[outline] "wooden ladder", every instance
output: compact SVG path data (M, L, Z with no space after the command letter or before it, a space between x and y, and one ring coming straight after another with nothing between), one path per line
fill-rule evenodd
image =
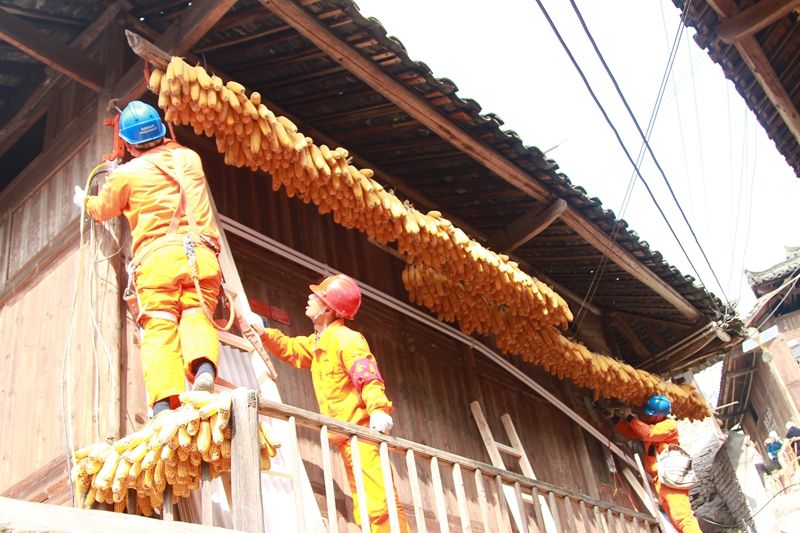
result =
M501 453L502 452L517 458L519 462L523 475L533 479L537 479L526 452L520 440L510 416L506 414L500 417L511 445L507 445L495 440L487 422L479 402L475 401L469 404L493 466L499 468L506 469ZM530 528L523 528L521 524L521 503L517 499L514 488L509 485L503 485L503 492L512 515L519 531L526 531ZM539 503L538 508L541 512L545 533L556 533L558 529L549 507L543 495L538 496ZM533 499L530 495L522 494L522 500L534 504Z

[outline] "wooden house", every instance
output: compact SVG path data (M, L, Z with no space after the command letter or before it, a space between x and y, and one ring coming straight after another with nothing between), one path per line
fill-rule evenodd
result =
M287 334L306 335L312 330L302 313L310 285L332 270L348 273L362 284L366 297L353 327L364 334L377 358L395 409L393 435L435 449L484 462L490 459L469 405L478 400L494 435L503 435L500 417L509 413L539 481L629 510L637 497L619 471L634 469L598 413L594 400L605 396L640 402L656 390L673 394L680 415L702 418L708 411L701 397L684 383L687 369L725 352L741 340L740 324L733 311L666 262L599 201L574 184L538 148L528 146L473 100L459 98L454 82L436 78L423 63L412 60L376 19L365 19L350 0L149 0L26 2L13 0L0 3L0 252L0 349L3 353L0 494L61 505L69 501L66 479L68 449L129 434L148 420L138 355L139 330L122 302L130 235L125 221L83 225L71 200L73 185L84 186L91 171L113 147L113 131L103 122L133 98L157 103L146 87L145 66L125 40L128 29L165 52L260 93L264 104L318 144L346 147L355 167L373 169L374 180L404 203L404 212L439 213L463 231L471 248L489 249L526 284L535 277L560 307L566 301L576 320L552 331L553 340L582 353L535 364L537 353L517 354L490 327L481 335L411 301L402 273L419 262L396 245L342 225L340 213L322 213L314 197L287 188L262 169L226 164L214 141L186 124L173 128L178 140L200 153L233 260L252 306ZM275 361L283 404L317 411L309 374ZM442 523L458 524L457 487L449 481L435 504L428 488L419 510ZM299 449L315 495L326 493L318 456L319 440L300 431ZM401 503L410 510L415 503L403 459L394 460ZM467 522L481 523L476 486L467 484ZM596 518L574 517L568 504L556 513L587 532ZM353 521L345 489L335 499L339 521ZM478 292L488 310L506 313L511 309ZM625 396L619 380L636 384L635 394ZM433 473L426 465L419 475L429 484ZM508 469L518 471L518 461L510 458ZM336 486L348 486L337 470Z
M756 443L763 443L772 430L782 437L786 434L785 425L788 421L800 422L798 411L800 404L800 311L800 298L796 282L800 265L800 247L786 246L786 260L762 272L746 272L749 284L758 298L757 304L747 317L747 327L752 329L751 340L737 347L728 354L723 371L719 403L726 406L716 414L725 429L739 425Z
M771 2L752 2L745 0L706 0L691 2L684 0L673 0L674 4L683 11L685 25L696 29L695 42L707 51L712 60L720 65L726 76L736 88L789 165L800 177L800 115L797 110L800 105L800 60L797 53L799 41L797 4L789 1Z

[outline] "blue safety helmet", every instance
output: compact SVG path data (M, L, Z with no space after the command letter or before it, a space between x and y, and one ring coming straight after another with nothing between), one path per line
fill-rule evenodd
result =
M119 121L119 136L125 141L133 145L141 144L156 140L165 136L166 130L158 112L151 106L140 101L131 101L121 113Z
M643 408L643 412L649 416L660 417L665 417L671 413L671 402L666 396L660 395L654 395L649 399L647 403Z

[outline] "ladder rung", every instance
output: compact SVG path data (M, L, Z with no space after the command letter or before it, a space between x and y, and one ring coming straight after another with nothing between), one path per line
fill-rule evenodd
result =
M517 449L507 445L495 441L495 444L499 450L510 455L520 458L522 455Z

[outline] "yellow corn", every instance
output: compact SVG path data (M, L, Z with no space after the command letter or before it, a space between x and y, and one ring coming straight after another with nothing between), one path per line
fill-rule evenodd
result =
M270 425L265 421L261 421L260 424L265 436L270 445L277 449L281 447L281 438L277 431Z
M168 462L165 466L165 471L164 471L166 479L169 483L173 483L177 478L178 472L177 465L170 465Z
M196 435L199 428L200 420L199 415L198 413L198 418L191 420L187 425L186 429L188 434L192 436Z
M218 412L222 415L227 417L230 413L231 403L231 394L227 391L223 391L219 393L217 404L218 406ZM221 428L223 429L228 426L226 424ZM227 423L227 418L225 420Z
M202 455L199 451L195 451L190 454L189 459L191 464L195 466L197 466L201 464L202 460Z
M219 414L214 414L209 420L209 425L211 429L211 438L213 443L218 445L223 442L224 438L221 428L219 426Z
M211 462L215 461L219 459L221 455L221 448L219 444L212 443L209 448L208 455Z
M218 409L218 405L216 401L208 403L199 409L200 419L206 419L213 415L217 413ZM238 121L237 124L241 124Z
M97 489L90 487L86 495L84 502L85 506L90 506L95 502L95 498L97 493Z
M221 447L221 453L222 457L226 458L230 458L231 456L231 443L230 439L225 439L222 443L220 447Z
M78 475L75 485L79 492L84 493L88 491L91 486L91 478L86 475Z
M179 461L186 461L192 452L189 447L185 447L187 448L178 448L178 452L177 454Z
M164 446L171 442L171 441L176 434L178 429L177 417L173 411L167 414L162 416L167 418L159 432L158 441L160 445Z
M178 462L177 469L178 479L187 478L189 471L189 464L188 460L182 460Z
M187 430L184 428L179 428L178 435L178 439L180 448L188 448L190 445L192 440L192 436L188 434Z
M265 448L260 451L260 466L262 471L266 471L270 469L271 465L270 457Z
M154 449L153 450L149 450L145 456L142 461L142 466L143 470L147 470L151 468L160 457L160 447L158 450Z
M76 451L74 455L74 460L79 461L89 456L90 452L95 448L96 444L90 444Z
M138 477L142 470L141 466L143 462L139 461L132 463L132 464L127 477L129 483L136 481Z
M123 500L117 500L115 494L114 507L114 512L117 513L123 513L125 510L127 506L127 502Z
M103 489L109 488L120 458L120 455L112 449L103 466L96 476L98 488Z
M208 451L211 440L211 432L210 425L208 420L202 420L198 431L197 438L197 446L198 450L202 453L206 453Z

